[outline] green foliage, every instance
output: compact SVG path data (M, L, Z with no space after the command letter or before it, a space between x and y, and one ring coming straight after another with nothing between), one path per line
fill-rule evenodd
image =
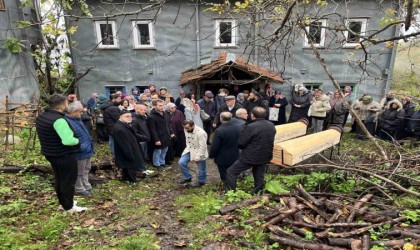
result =
M413 222L415 223L420 220L420 209L415 209L417 210L406 210L403 212L403 216L407 218Z
M386 248L382 246L375 245L371 247L370 250L386 250Z
M272 180L266 184L265 189L269 192L273 194L277 194L286 192L290 192L284 188L279 182Z
M234 202L238 202L245 199L253 197L252 196L252 195L241 190L235 190L237 191L229 190L226 194L226 200L230 203Z
M402 196L396 197L395 201L394 199L395 204L401 207L408 208L417 208L420 203L420 198L413 195L404 195Z
M7 38L3 46L3 47L7 49L12 53L20 53L22 52L24 47L25 47L20 41L19 39L12 37L11 38Z
M4 205L0 205L0 217L3 216L8 216L15 215L19 214L22 210L24 208L27 206L27 200L25 199L19 199L21 198L18 199L9 201Z
M160 247L157 240L153 235L145 233L140 233L142 234L128 236L128 237L124 238L118 246L118 249L131 250L156 250L160 249Z
M216 214L222 206L223 201L218 199L214 198L214 194L210 192L204 195L200 194L199 195L195 194L186 195L178 197L175 201L176 206L179 207L178 212L179 217L188 223L197 223L205 219L205 217L211 214Z
M385 237L388 231L391 227L391 225L389 224L385 224L377 228L369 230L370 236L371 239L377 241L375 240L380 240L384 237Z

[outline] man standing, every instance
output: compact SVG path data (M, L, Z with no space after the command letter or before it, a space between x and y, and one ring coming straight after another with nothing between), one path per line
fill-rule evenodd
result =
M115 124L113 133L115 137L115 161L117 166L122 169L122 181L137 182L136 175L136 171L144 169L144 155L140 147L140 145L136 137L134 129L132 125L132 115L130 111L123 109L121 111L119 120Z
M221 106L217 113L213 122L213 128L216 128L220 123L220 113L224 112L226 111L231 113L234 118L236 115L236 111L243 106L235 102L235 96L231 95L228 96L226 96L225 99L226 103L221 104Z
M251 111L256 107L261 107L267 110L268 110L268 106L263 103L262 96L257 91L253 90L252 90L249 95L248 99L245 103L244 101L244 107L247 111L248 113L248 117L247 122L251 121ZM267 116L266 118L268 118Z
M264 180L265 168L266 166L272 158L273 154L274 139L276 132L275 127L273 123L265 119L267 113L266 109L259 107L255 107L251 112L251 121L245 128L238 142L238 146L242 151L238 159L227 171L227 184L229 189L234 190L236 189L236 185L237 179L240 173L252 167L252 171L254 179L254 193L258 193L264 189L265 184Z
M76 154L79 150L79 139L74 136L74 133L67 122L64 118L64 112L68 105L66 97L62 95L53 94L48 101L49 107L41 114L36 118L36 129L41 145L41 152L50 163L54 172L55 180L55 189L60 205L65 211L78 212L88 209L84 207L78 207L73 200L74 196L76 179L77 179L77 163Z
M139 142L144 155L145 160L146 159L148 154L147 153L147 143L150 142L150 133L147 122L147 109L146 105L142 104L137 104L135 107L135 113L133 116L133 125L136 136Z
M103 112L103 116L104 122L106 126L109 137L109 144L111 152L111 153L114 157L114 140L113 131L115 123L119 120L120 114L120 110L118 107L121 101L121 99L120 95L116 94L111 94L110 97L111 101L107 102L102 105L101 104L101 109Z
M244 128L247 120L248 114L245 108L239 108L236 112L236 117L233 117L232 120L232 124L240 126L242 130Z
M220 114L220 118L222 125L217 128L214 133L213 143L210 151L209 158L214 158L214 162L217 164L221 180L226 189L226 177L227 169L238 159L239 155L238 140L241 134L242 130L242 126L237 126L231 122L232 116L231 112L223 112Z
M165 104L163 100L157 99L159 100L152 101L152 105L156 107L152 110L148 120L148 125L151 136L151 141L154 145L153 156L153 165L158 169L162 169L167 166L165 164L165 159L166 153L171 142L171 138L175 136L172 131L169 123L170 119L168 113L164 111L165 107Z
M79 140L81 146L80 151L76 154L78 170L77 178L75 186L75 191L76 195L88 195L92 194L92 187L89 181L89 174L91 167L91 162L90 158L93 156L94 152L93 142L89 132L85 125L83 123L81 117L84 110L83 105L78 101L69 104L67 110L67 115L64 117L74 131L76 136Z
M203 120L203 127L207 134L207 144L210 145L210 137L212 130L212 126L214 118L216 107L216 105L213 100L214 96L212 92L210 91L206 91L204 96L203 99L198 100L197 103L200 107L206 114L210 116L210 118L206 120Z
M184 177L180 184L184 184L188 183L192 181L192 176L189 170L188 166L188 162L190 161L198 164L198 181L195 187L200 187L206 183L206 159L208 158L207 145L207 135L205 131L201 128L195 125L193 121L189 120L184 120L183 125L185 131L186 143L186 147L178 163Z

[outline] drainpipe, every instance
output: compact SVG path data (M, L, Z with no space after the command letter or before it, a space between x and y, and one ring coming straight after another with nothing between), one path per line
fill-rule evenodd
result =
M383 96L384 96L389 92L392 82L394 66L397 52L398 42L399 41L394 41L393 47L391 53L388 66L388 74L385 85L384 92ZM397 37L399 34L399 30L397 26L394 26L394 37ZM401 3L401 1L399 1L398 9L400 9Z
M200 65L200 29L199 12L199 8L198 1L196 1L195 9L196 33L196 64L198 68ZM199 94L198 92L197 94Z
M254 37L254 60L256 65L259 65L259 47L257 43L257 39L259 38L260 34L260 29L259 25L256 25L257 22L259 22L260 18L258 18L259 16L259 14L256 14L254 18L255 18L254 23L254 30L255 28Z

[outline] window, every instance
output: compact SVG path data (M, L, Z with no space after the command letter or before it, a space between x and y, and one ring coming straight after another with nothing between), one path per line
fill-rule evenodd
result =
M115 21L97 21L95 22L96 32L97 38L98 48L111 48L111 49L115 48L119 48L118 44L118 40L116 34L116 26Z
M123 85L117 85L115 86L106 86L105 88L105 92L108 97L112 94L116 93L118 91L122 91L120 92L125 93L125 86Z
M153 23L150 21L133 21L133 25L134 31L133 29L134 48L154 48L154 38Z
M306 27L308 34L309 32L309 40L305 34L305 47L311 47L310 38L316 47L324 47L325 45L325 32L326 20L318 20L316 21L312 21L310 25Z
M0 0L0 10L5 10L5 5L4 0Z
M234 20L216 20L215 39L215 46L218 47L232 46L236 46L236 32L237 28Z
M368 19L351 19L346 21L346 27L348 30L344 32L344 37L345 35L346 43L343 45L346 47L354 47L358 45L359 45L360 39L359 35L364 35L366 30L367 20Z
M303 84L305 87L306 88L310 91L312 91L316 89L321 89L322 85L322 83L303 83Z

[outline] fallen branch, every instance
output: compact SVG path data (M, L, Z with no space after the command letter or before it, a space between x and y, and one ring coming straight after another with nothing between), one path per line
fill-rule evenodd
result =
M239 208L248 206L254 204L263 200L265 202L263 203L268 203L269 199L269 197L267 196L258 196L256 197L255 197L238 202L233 203L220 209L219 212L222 215L224 215L235 210Z
M341 250L346 248L341 248L329 246L324 244L320 244L312 242L300 240L301 241L292 240L294 239L289 239L284 237L280 237L276 235L271 235L269 240L280 243L280 244L289 246L300 249L317 250Z
M363 198L356 202L355 206L353 208L350 213L349 217L347 218L347 222L349 223L353 222L356 212L357 211L367 202L371 200L373 196L373 194L368 194L363 197Z
M304 189L301 184L298 184L295 188L303 197L304 198L308 201L314 204L318 207L321 206L321 203L315 198L307 192Z
M339 165L325 164L315 164L317 165L311 164L301 164L303 165L290 166L289 169L298 168L300 169L305 168L331 168L346 171L352 171L361 173L369 175L379 179L390 184L402 192L411 194L417 197L420 197L420 193L407 189L403 187L397 183L377 174L373 173L369 171L355 168L338 166Z
M296 208L291 209L281 212L280 213L280 214L269 221L263 224L262 227L264 228L270 225L272 225L276 224L281 221L297 212L298 210L297 206Z
M302 237L299 236L293 233L288 232L284 230L277 226L273 225L268 225L267 228L272 232L279 236L281 236L291 238L297 240L302 240Z
M394 219L391 220L376 224L361 228L349 232L337 233L330 233L330 236L337 238L345 238L363 234L367 232L371 229L376 228L382 226L386 224L391 224L391 225L396 223L401 222L406 220L406 218L402 217Z

